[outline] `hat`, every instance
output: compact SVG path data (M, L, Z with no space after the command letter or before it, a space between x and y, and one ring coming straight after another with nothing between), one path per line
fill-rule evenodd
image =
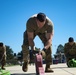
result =
M70 42L73 42L74 41L73 37L71 37L67 40Z
M37 18L40 22L44 22L46 19L46 15L43 13L39 13L37 14Z

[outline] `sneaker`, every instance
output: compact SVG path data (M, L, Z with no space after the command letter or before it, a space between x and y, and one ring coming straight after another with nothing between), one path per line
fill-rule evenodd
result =
M27 72L28 68L28 62L24 62L22 68L23 71L26 72Z

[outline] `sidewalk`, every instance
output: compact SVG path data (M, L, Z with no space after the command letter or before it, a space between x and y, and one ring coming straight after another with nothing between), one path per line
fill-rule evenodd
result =
M76 75L76 68L68 68L66 64L64 63L62 64L54 64L50 67L54 70L54 73L45 73L45 75ZM17 66L7 67L5 68L11 72L11 75L36 75L35 66L31 65L31 67L29 64L28 72L23 72L22 70L22 66ZM45 65L42 66L45 68Z

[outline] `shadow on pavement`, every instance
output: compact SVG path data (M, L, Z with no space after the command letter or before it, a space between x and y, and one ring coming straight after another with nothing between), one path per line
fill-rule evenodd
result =
M25 74L15 73L10 75L36 75L36 73L31 73L27 74L29 73Z

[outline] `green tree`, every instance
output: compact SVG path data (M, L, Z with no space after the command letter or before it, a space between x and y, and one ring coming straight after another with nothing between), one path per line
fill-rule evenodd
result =
M6 46L6 48L7 60L13 59L14 57L14 53L11 47L10 49L10 46Z
M22 60L23 58L23 54L21 50L19 53L18 51L17 58L18 60Z

